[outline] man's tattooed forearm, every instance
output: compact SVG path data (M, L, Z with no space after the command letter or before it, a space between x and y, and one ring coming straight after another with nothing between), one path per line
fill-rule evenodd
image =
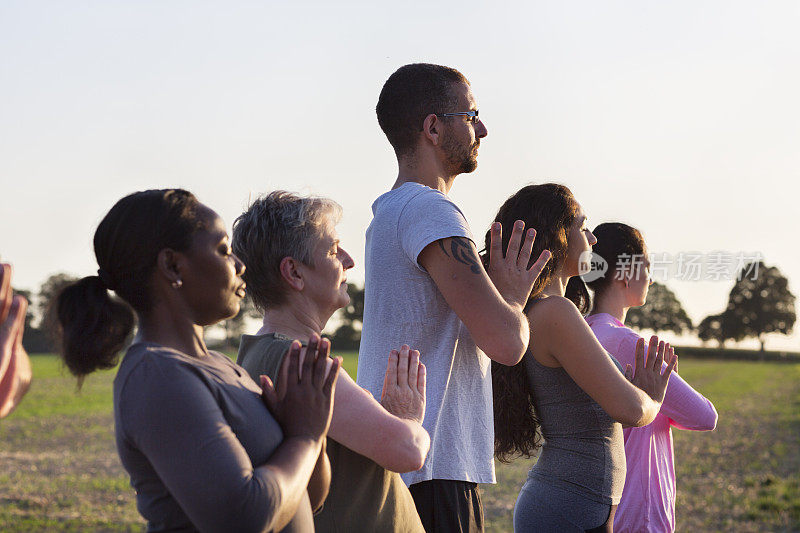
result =
M448 240L450 240L450 250L449 253L444 243L446 239L442 239L438 241L441 250L449 257L451 257L457 261L470 267L470 271L474 274L481 274L481 267L477 257L474 255L470 241L461 237L453 237Z

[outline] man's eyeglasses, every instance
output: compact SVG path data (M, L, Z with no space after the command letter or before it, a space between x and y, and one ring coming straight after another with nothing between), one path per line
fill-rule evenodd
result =
M440 117L463 116L469 117L469 121L473 123L477 123L480 119L479 118L479 110L472 110L470 111L463 112L441 113L437 113L436 116Z

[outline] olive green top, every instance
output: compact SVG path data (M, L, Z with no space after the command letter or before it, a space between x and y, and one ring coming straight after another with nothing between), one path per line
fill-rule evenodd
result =
M404 533L408 532L425 533L409 491L398 473L388 471L370 459L353 451L329 437L327 441L327 452L331 465L331 481L329 494L322 509L314 517L316 532L345 532L364 531ZM259 375L267 375L276 384L280 365L292 342L291 338L278 334L244 335L241 341L237 361L258 383Z

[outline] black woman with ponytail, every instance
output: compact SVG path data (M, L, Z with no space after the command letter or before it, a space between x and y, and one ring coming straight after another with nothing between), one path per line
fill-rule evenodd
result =
M62 358L79 381L96 369L114 368L136 325L138 330L120 364L114 383L115 430L118 453L136 491L138 508L148 523L148 531L313 531L312 508L318 508L327 493L330 471L322 446L330 422L333 390L341 360L337 359L326 374L329 343L314 336L302 352L298 341L291 346L275 384L262 376L261 387L224 355L207 349L203 339L203 328L235 315L245 294L244 265L231 251L225 227L219 216L184 189L140 191L120 199L99 224L93 241L99 271L62 290L55 304Z
M567 186L550 184L524 186L503 204L494 220L506 228L520 220L537 231L532 257L537 257L542 250L549 249L552 256L537 280L525 308L532 336L527 351L520 363L512 367L492 364L495 425L495 451L498 459L506 461L517 455L530 456L541 446L541 453L519 495L514 512L514 531L612 531L614 513L625 481L625 459L621 424L641 426L651 422L658 412L675 360L661 373L665 347L652 338L645 360L643 342L638 344L634 376L629 367L625 372L603 349L581 314L588 311L589 293L579 277L579 264L597 241L587 226L587 217ZM507 248L509 237L504 235L503 248ZM487 233L486 244L488 249L490 237Z

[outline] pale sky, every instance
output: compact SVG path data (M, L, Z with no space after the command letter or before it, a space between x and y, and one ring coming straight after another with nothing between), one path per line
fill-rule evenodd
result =
M800 186L800 4L793 1L662 1L468 2L322 2L56 1L4 0L0 10L0 256L15 265L15 286L35 290L51 272L91 275L96 269L91 243L96 225L117 199L135 190L180 186L193 191L230 224L253 196L278 188L329 196L345 208L339 236L358 264L349 279L363 282L364 232L370 220L372 201L391 186L397 173L393 155L373 112L382 83L397 67L410 62L434 62L459 68L470 80L489 134L481 144L478 171L458 178L450 195L463 209L479 241L501 202L526 183L552 181L569 185L589 216L591 226L604 221L623 221L642 229L652 252L759 252L789 278L793 294L800 295L800 255L795 227ZM733 281L669 281L694 321L723 310ZM767 348L800 350L800 333L788 338L770 338Z

